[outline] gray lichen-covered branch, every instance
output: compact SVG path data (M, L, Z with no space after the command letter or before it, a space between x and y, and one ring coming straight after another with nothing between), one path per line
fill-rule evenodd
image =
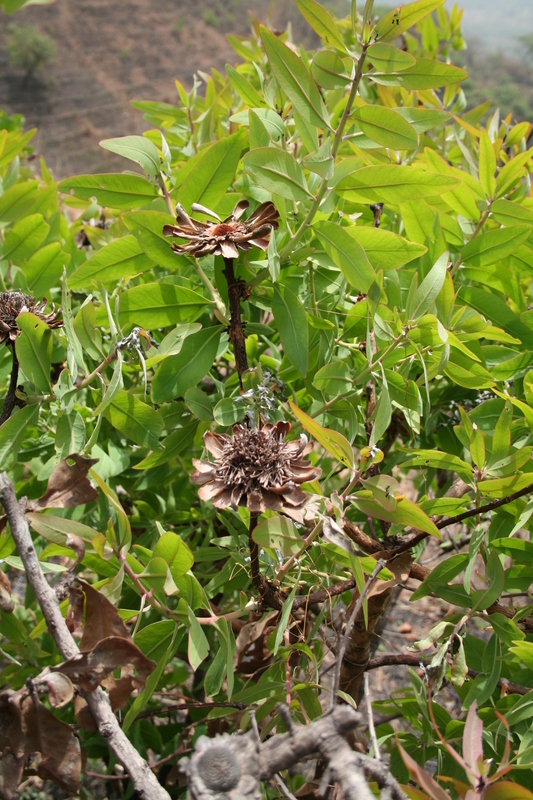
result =
M23 563L27 579L35 595L54 641L64 658L71 659L79 655L80 651L69 630L61 613L56 595L44 577L33 543L23 508L17 499L13 485L6 473L0 473L0 501L5 511L19 555ZM111 707L108 696L100 687L91 692L87 692L85 696L90 710L102 737L129 775L140 798L144 800L169 800L169 795L159 783L148 765L122 731Z

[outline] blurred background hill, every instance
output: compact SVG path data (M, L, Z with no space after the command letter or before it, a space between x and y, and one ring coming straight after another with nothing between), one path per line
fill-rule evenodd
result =
M56 0L55 4L29 6L9 16L0 11L0 109L24 115L28 125L39 127L34 144L57 178L73 174L124 169L124 161L101 149L97 142L103 138L141 132L146 128L141 115L130 106L131 98L176 102L175 79L190 88L193 74L240 61L225 37L227 33L247 35L250 26L248 11L265 22L270 12L275 27L282 28L291 20L297 41L305 36L309 45L313 36L291 0L198 0L193 4L180 0L75 0ZM470 77L464 87L471 107L490 97L507 113L511 110L517 119L533 119L533 0L460 0L459 6L464 8L463 27L468 48L454 59L468 68ZM55 45L55 61L27 77L28 68L14 65L9 52L10 28L32 25ZM349 12L349 0L325 0L339 16ZM375 4L386 10L393 2ZM447 0L449 10L454 4Z

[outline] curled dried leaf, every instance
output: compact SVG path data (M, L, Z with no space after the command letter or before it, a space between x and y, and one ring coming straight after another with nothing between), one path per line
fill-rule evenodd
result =
M66 675L84 691L92 692L116 669L120 668L131 674L132 688L138 689L143 687L148 676L157 665L145 656L131 640L126 639L115 636L110 636L98 642L90 652L84 652L53 668L54 672L58 671ZM134 668L137 674L132 675Z
M112 636L129 640L131 638L128 630L112 603L100 592L84 581L78 580L85 595L85 621L83 635L79 646L82 653L89 652L102 640Z
M34 693L32 697L26 696L22 703L22 727L25 739L24 746L27 764L29 759L35 766L40 777L52 780L68 792L78 792L80 787L80 779L82 760L80 744L71 726L57 719L38 699Z
M0 568L0 609L5 612L10 613L14 610L14 602L11 596L11 584L5 573Z
M97 499L98 493L87 477L88 470L98 461L93 459L86 459L78 454L72 454L61 460L50 476L45 494L31 505L30 511L48 508L69 508L90 502Z
M67 704L73 699L74 693L74 689L70 680L67 676L59 672L54 673L49 671L44 671L33 681L33 685L37 692L47 692L49 702L52 707L59 708Z

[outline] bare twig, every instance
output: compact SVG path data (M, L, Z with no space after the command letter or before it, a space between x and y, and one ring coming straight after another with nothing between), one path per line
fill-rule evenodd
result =
M368 673L365 671L364 680L364 694L367 711L368 729L374 752L374 756L377 761L381 760L374 722L371 697L370 695L369 680Z
M47 624L49 630L63 658L70 659L79 654L79 649L72 636L61 613L56 595L44 577L33 543L27 522L22 508L18 503L13 486L6 473L0 473L0 502L4 508L19 555L23 563L27 579L33 591ZM97 688L93 693L86 693L85 697L100 734L118 760L128 773L139 796L145 800L169 800L169 794L160 785L147 764L122 731L112 710L108 697L101 688Z

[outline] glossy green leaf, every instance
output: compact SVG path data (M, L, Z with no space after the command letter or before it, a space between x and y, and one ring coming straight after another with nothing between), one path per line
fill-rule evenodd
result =
M17 356L21 368L25 374L34 385L43 392L50 392L50 373L52 350L52 332L46 323L30 312L23 312L17 316L17 326L23 332L17 338L15 343Z
M183 395L190 388L197 385L200 380L206 375L214 361L216 356L222 331L219 325L205 328L198 332L186 338L179 354L166 358L156 373L152 382L152 402L159 404Z
M16 184L4 192L0 197L0 225L11 223L15 221L29 210L34 202L38 193L39 185L39 181L25 181Z
M194 557L190 549L180 537L172 531L167 531L161 535L153 551L153 556L163 558L169 567L172 577L176 580L189 571L192 567L194 563Z
M449 255L446 251L437 260L418 288L415 295L414 302L413 319L419 318L431 309L444 284L447 271L447 266L449 262Z
M408 53L401 50L393 45L380 42L376 42L369 47L367 53L367 59L378 71L387 72L395 72L403 70L416 63L416 59Z
M481 234L467 243L463 249L461 255L464 263L480 266L498 263L507 256L528 238L532 230L531 226L521 225L517 225L507 228L501 228Z
M194 202L209 208L216 207L225 194L232 182L242 153L247 144L247 132L242 130L234 134L215 142L199 153L178 191L177 199L188 212Z
M26 516L31 527L36 533L48 540L57 544L65 545L67 536L74 535L87 542L92 542L95 536L100 536L99 532L80 522L62 517L57 517L49 514L32 512L27 512Z
M378 23L374 31L374 37L380 41L387 41L396 38L425 17L444 4L444 0L416 0L416 1L400 7L386 14Z
M485 193L490 200L493 197L496 189L496 180L495 176L496 168L496 157L494 151L493 145L486 131L481 131L479 143L479 179Z
M319 91L309 71L301 59L270 31L266 27L260 26L260 34L275 78L294 106L305 120L316 127L326 130L330 128L327 111Z
M48 224L44 220L42 214L32 214L21 219L6 233L3 245L2 257L13 262L27 259L35 253L43 242L47 235L50 229Z
M252 533L252 538L257 545L262 548L268 548L280 551L284 558L292 555L296 555L303 547L303 540L292 520L284 516L276 516L262 520L254 529Z
M367 293L375 278L375 274L363 248L351 233L351 229L346 229L326 220L321 220L313 224L313 228L325 250L332 260L334 265L338 267L349 284L360 291Z
M122 214L122 219L126 227L137 240L140 247L145 254L153 263L171 270L176 270L187 261L176 253L171 249L172 239L163 235L163 229L165 225L175 225L175 219L168 214L158 211L139 211L135 212Z
M130 235L112 242L99 250L87 261L75 270L68 280L69 287L74 290L95 285L100 282L105 286L115 285L121 279L126 279L153 268L153 263L142 250L135 237Z
M395 109L395 112L408 121L412 126L416 132L420 134L439 126L443 124L450 119L450 114L444 111L438 110L431 108L414 108L406 106Z
M134 469L141 470L145 470L155 468L167 463L183 453L191 444L194 438L198 428L198 421L194 420L188 424L174 431L164 439L164 448L151 454L134 466Z
M149 283L138 285L122 293L120 297L120 305L119 318L121 325L129 322L149 330L187 322L192 322L199 318L212 303L197 292L187 288L173 284L161 283ZM97 313L97 322L103 325L106 318L105 310L102 306Z
M53 242L46 245L34 253L26 264L22 268L27 281L28 288L35 297L42 297L51 287L59 286L64 269L68 267L71 256L63 251L59 242Z
M333 18L326 8L313 0L296 0L296 4L300 12L314 31L329 45L344 53L348 52L347 51L344 41L337 25Z
M391 512L387 511L378 503L372 499L372 493L368 492L369 497L364 497L360 494L356 497L352 499L354 506L360 511L368 516L401 525L406 525L425 532L439 539L442 538L439 531L427 515L416 505L411 501L406 498L396 498L397 504L395 510Z
M411 241L390 231L361 225L355 225L342 230L346 230L352 238L362 246L367 257L374 269L395 269L404 265L423 255L428 250L425 246Z
M103 140L99 143L102 148L122 156L139 164L148 175L155 177L159 174L160 168L160 159L158 151L154 144L148 139L142 136L132 135L127 136Z
M193 670L196 671L200 665L205 659L209 652L209 643L199 623L194 615L193 611L189 607L188 612L189 625L188 644L188 656L189 662Z
M304 412L289 398L289 405L292 411L305 430L313 436L333 457L352 470L354 469L354 455L353 450L348 440L341 434L336 431L325 428L318 423Z
M418 134L412 125L401 116L397 114L394 110L379 106L368 105L360 107L352 116L360 129L371 139L382 146L396 150L414 150L418 145Z
M377 83L388 85L397 85L407 90L417 90L436 89L441 87L460 83L468 77L467 72L461 68L428 58L417 58L416 63L399 72L385 75L371 74L371 78Z
M245 170L257 184L268 191L293 201L306 200L312 196L308 189L303 170L293 156L287 152L273 147L261 147L247 153L243 161Z
M158 439L164 427L164 423L160 414L131 394L124 391L118 391L102 412L108 421L127 438L139 445L153 450L158 447Z
M266 107L266 103L262 97L248 80L243 76L230 64L226 64L225 67L228 77L233 87L243 102L251 108L255 108Z
M304 377L307 373L309 353L309 338L307 318L305 311L297 296L286 287L280 284L275 284L272 300L272 310L285 355Z
M142 176L118 173L119 174L82 175L69 178L60 182L57 187L59 192L72 195L86 201L91 201L94 197L100 205L120 209L138 208L151 202L158 194L156 187Z
M452 189L458 185L459 181L454 177L427 172L415 167L397 166L371 166L358 169L343 177L335 187L335 191L350 201L368 203L380 202L396 204L439 195Z
M350 83L350 77L346 71L344 63L338 54L330 50L320 50L314 55L311 67L311 75L315 82L320 86L327 89L341 88Z
M138 631L134 637L134 643L146 657L158 662L163 655L168 649L174 635L176 627L176 622L172 620L162 620L150 624Z
M28 427L36 424L39 414L39 405L28 405L21 409L14 412L11 416L0 428L0 469L11 469L17 460L17 456Z
M350 371L346 363L340 362L333 362L326 365L319 370L314 377L313 382L313 386L320 391L329 396L335 396L347 394L353 386L353 382L350 375Z

